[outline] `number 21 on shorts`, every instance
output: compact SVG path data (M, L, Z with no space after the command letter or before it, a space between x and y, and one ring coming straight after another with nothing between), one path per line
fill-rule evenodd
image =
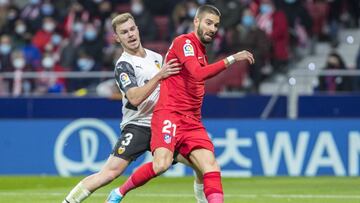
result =
M165 134L173 134L171 135L175 137L176 133L176 124L172 123L170 120L164 120L163 125L164 125L162 129L162 133Z

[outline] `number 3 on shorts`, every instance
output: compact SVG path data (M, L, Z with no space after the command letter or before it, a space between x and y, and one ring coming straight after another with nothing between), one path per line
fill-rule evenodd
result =
M172 134L173 137L175 137L176 131L176 124L174 124L169 120L164 120L163 125L164 125L162 129L162 133L167 134ZM172 128L172 133L171 131Z

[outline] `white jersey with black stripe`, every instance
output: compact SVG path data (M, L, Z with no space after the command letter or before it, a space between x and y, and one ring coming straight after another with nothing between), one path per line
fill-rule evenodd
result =
M159 86L152 92L148 98L144 100L141 104L136 107L131 104L126 97L126 91L132 87L140 87L147 83L151 79L159 72L163 59L161 55L145 48L146 55L144 58L132 55L124 51L116 63L115 70L114 69L116 82L123 96L122 101L123 104L122 109L122 115L123 113L122 121L120 125L122 130L127 124L133 124L137 125L150 127L151 123L151 119L153 110L158 99L160 90Z

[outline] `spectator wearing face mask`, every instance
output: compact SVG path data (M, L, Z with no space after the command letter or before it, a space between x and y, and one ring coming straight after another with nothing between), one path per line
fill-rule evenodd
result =
M340 91L352 91L353 89L353 77L349 76L338 76L334 75L336 76L320 76L320 81L318 89L321 91L324 91L328 93L334 93ZM326 67L325 65L324 69L327 70L347 70L345 63L342 58L338 53L334 52L328 55Z
M274 73L284 73L288 72L287 67L289 56L289 33L288 24L284 11L277 9L279 8L278 1L266 0L261 0L260 7L260 12L257 18L257 23L258 27L264 31L268 36L271 41L271 59L272 65L275 71ZM277 4L273 3L277 1Z
M28 27L25 21L21 19L18 19L15 23L15 28L13 28L13 31L11 35L13 43L13 46L16 48L22 48L25 44L25 35L27 31Z
M64 68L59 65L54 58L53 58L51 53L45 53L42 59L41 65L42 65L41 71L38 72L39 76L37 80L36 81L36 87L35 92L36 94L41 95L48 93L60 93L65 92L66 86L66 80L63 78L57 77L55 73L58 72L63 72Z
M14 79L10 81L10 86L11 92L13 96L28 95L30 95L32 91L34 84L34 79L24 78L23 77L23 73L27 71L31 71L30 67L26 62L24 54L21 51L17 50L12 53L11 57L14 75Z
M12 70L11 57L10 58L13 47L12 46L12 42L10 36L5 34L0 36L0 72L7 72Z
M265 67L265 62L270 53L270 49L271 43L267 36L265 32L257 27L254 13L248 8L243 11L241 22L237 25L235 30L232 35L231 45L230 43L227 47L231 47L232 53L236 50L246 50L252 53L256 59L256 63L251 65L252 67L249 68L249 75L253 85L252 84L251 91L254 92L258 92L258 90L260 83L265 77L261 70L264 65Z
M78 50L85 50L87 54L91 56L91 58L95 59L97 63L102 64L103 55L102 52L104 45L104 40L102 36L103 34L101 33L99 28L93 23L87 23L84 28L83 41Z
M144 5L142 0L131 0L131 12L134 17L138 27L139 31L141 34L142 38L145 42L148 41L152 41L156 39L157 35L157 30L153 17L150 12L148 11Z
M91 55L87 54L86 50L80 50L79 54L76 61L75 67L75 71L87 73L85 72L98 71L100 70L99 66L97 62ZM98 83L99 83L99 79L97 78L81 78L77 79L71 80L69 87L69 91L74 91L83 88L87 88L92 89L90 88L95 88Z
M50 17L45 17L43 20L42 28L41 29L37 31L32 40L32 42L42 53L45 51L45 47L51 40L51 38L56 27L56 22Z

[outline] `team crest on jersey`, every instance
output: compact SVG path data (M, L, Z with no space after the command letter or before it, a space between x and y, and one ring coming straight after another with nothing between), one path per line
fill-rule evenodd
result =
M183 47L184 55L187 56L192 56L196 55L194 53L194 49L192 45L190 44L191 42L190 40L186 40L186 42L184 46Z
M164 139L165 143L170 144L171 142L171 136L169 134L165 134L164 137Z
M120 81L123 87L125 87L130 84L131 84L130 78L129 78L128 74L124 73L121 73L119 77L120 77Z
M161 66L158 60L153 61L155 62L155 64L159 70L161 67Z
M124 148L126 147L120 146L118 149L118 153L119 155L124 153L126 149Z

